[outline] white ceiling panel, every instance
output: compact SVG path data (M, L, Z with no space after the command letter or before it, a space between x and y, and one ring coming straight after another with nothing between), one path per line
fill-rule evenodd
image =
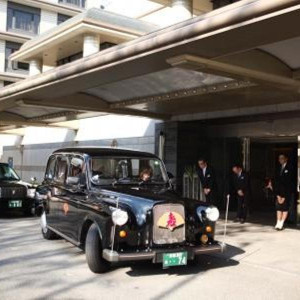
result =
M266 45L259 48L275 56L286 64L292 69L296 69L300 68L300 37L292 39L286 40L272 44Z

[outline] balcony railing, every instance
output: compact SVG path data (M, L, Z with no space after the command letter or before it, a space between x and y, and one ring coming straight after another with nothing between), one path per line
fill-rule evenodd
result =
M77 7L84 8L85 6L85 0L59 0L59 3L67 5L75 6Z

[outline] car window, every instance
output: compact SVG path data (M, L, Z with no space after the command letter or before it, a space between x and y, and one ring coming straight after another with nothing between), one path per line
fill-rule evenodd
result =
M68 173L68 159L67 157L59 156L61 157L57 157L57 162L55 170L54 179L57 183L59 183L64 184Z
M55 171L56 162L56 158L55 156L51 156L48 161L47 169L46 170L45 179L49 180L53 180L54 179Z
M148 158L142 158L118 157L114 158L108 157L94 157L90 160L91 178L93 183L103 185L108 185L121 180L126 179L126 183L139 183L141 180L154 183L161 183L165 184L167 179L166 173L162 163L160 160L152 157Z
M7 165L0 165L0 180L20 180L19 176L17 174L12 168Z
M76 156L70 156L70 164L69 168L68 177L77 177L78 179L78 184L82 186L85 185L86 185L86 169L84 161L82 157L74 155Z

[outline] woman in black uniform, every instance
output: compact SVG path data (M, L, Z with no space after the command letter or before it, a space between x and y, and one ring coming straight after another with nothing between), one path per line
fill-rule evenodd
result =
M277 222L275 226L275 230L282 230L284 225L285 220L287 219L290 201L292 196L293 188L292 171L288 163L288 157L284 154L280 154L278 159L280 166L276 173L274 185L269 184L269 188L271 188L275 195L276 206L277 216Z

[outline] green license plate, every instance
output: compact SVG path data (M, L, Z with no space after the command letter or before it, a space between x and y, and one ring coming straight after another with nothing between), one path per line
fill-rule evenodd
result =
M163 268L165 268L173 266L177 266L186 265L187 263L187 252L178 252L174 253L167 253L163 254Z
M13 200L8 202L8 207L11 208L18 208L22 207L22 200Z

